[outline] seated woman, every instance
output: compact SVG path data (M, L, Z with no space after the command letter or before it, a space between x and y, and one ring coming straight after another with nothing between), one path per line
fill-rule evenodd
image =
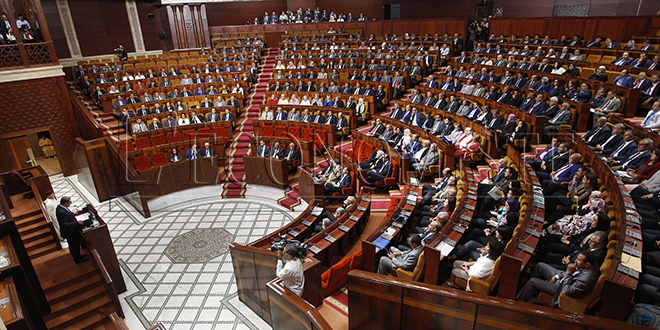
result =
M109 90L108 93L110 94L119 93L120 91L113 85L111 85Z
M579 77L580 73L580 72L576 67L574 63L569 63L567 70L562 74L568 77Z
M592 172L588 172L582 179L584 184L583 187L575 191L564 196L557 194L551 195L555 198L545 198L545 206L547 219L557 218L561 218L574 205L582 205L588 202L590 196L592 191L598 190L598 176ZM560 210L556 209L561 206L565 207ZM557 213L559 214L552 214Z
M318 93L315 93L313 98L311 101L311 105L314 106L322 106L323 104L323 100Z
M559 61L556 61L553 66L551 73L556 75L560 75L565 74L563 73L567 71L565 70L567 69L563 68L563 64Z
M271 110L267 107L266 106L259 116L259 120L273 120L273 115L274 117L273 111Z
M178 111L186 110L186 106L183 104L181 100L178 100L175 105L175 110Z
M525 121L523 120L518 120L517 124L513 132L507 135L505 135L505 144L515 144L516 140L525 138L527 135L527 125Z
M296 94L292 94L290 100L289 99L289 104L294 105L299 105L300 103L300 102L297 97Z
M440 138L450 144L454 144L457 141L464 136L465 133L464 133L462 125L459 123L455 123L454 125L454 129L450 134Z
M274 105L278 104L278 101L275 94L272 94L268 101L267 102L268 105Z
M591 226L598 214L604 212L606 208L606 203L601 192L597 190L591 193L588 203L580 207L578 213L573 215L567 215L545 228L542 233L542 237L551 235L566 236L578 235L582 232L589 226Z
M302 99L299 104L302 106L307 106L311 105L311 103L309 99L308 94L307 96L306 94L302 96Z
M164 111L168 112L172 112L176 110L174 106L172 106L170 101L166 101L166 104L164 108Z
M483 218L478 218L474 224L479 228L484 229L488 228L493 229L504 224L506 220L506 214L510 212L518 212L520 209L520 204L515 198L511 198L506 200L505 204L496 211L491 211L492 216L488 220Z
M178 126L183 126L191 124L189 119L185 113L181 113L181 115L179 119L178 120Z
M462 138L456 146L455 157L457 159L466 159L470 158L471 154L480 151L482 138L479 134L472 135L468 138L467 130L472 128L466 128L466 134L464 138Z
M286 69L286 68L281 60L278 60L278 61L274 69L277 70L282 70Z
M493 230L489 229L486 230L483 236L474 237L474 239L469 240L466 244L460 247L454 254L455 259L467 261L471 259L476 261L483 252L483 248L490 240L495 239L502 244L506 245L511 238L517 225L519 217L519 213L509 213L506 220L510 220L507 224L499 227Z
M278 105L288 105L289 103L288 99L287 99L285 94L281 94L281 95L278 101L277 102Z
M564 87L564 82L562 79L556 78L558 79L554 79L553 84L551 88L548 92L550 94L554 96L559 96L563 94L564 90L563 85Z
M178 162L182 160L182 156L175 147L174 149L173 147L170 157L170 162Z
M467 262L459 260L454 262L451 276L447 284L448 286L461 289L455 285L455 281L458 277L467 281L472 277L480 279L487 279L492 273L496 261L504 251L505 245L495 240L490 240L483 250L483 254L474 262ZM470 292L469 281L466 290L466 291Z

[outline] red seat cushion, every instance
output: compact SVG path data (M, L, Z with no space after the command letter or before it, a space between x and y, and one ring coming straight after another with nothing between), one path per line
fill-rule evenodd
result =
M151 144L148 138L146 137L141 137L136 139L136 147L138 150L148 148L152 147L151 146Z
M156 135L152 135L151 138L151 142L153 146L158 146L167 144L167 142L164 135L162 134L158 134Z
M263 126L261 131L261 135L264 136L273 136L273 127L271 126Z
M351 268L351 257L348 257L331 267L329 270L322 274L322 288L324 296L328 296L332 294L346 284L348 278L347 275Z
M157 153L151 155L151 160L154 167L157 167L165 165L169 163L167 158L165 154L161 152L157 152Z
M134 163L136 171L143 171L151 168L152 167L151 162L149 158L149 156L139 156L134 159Z
M119 143L119 147L120 151L126 154L130 152L135 151L135 148L132 141L122 141Z

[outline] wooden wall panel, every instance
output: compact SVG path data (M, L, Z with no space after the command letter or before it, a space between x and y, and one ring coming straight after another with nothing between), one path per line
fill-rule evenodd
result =
M511 22L510 33L511 35L515 35L519 37L524 37L525 33L523 29L523 20L521 19L512 19Z
M490 30L490 32L495 34L498 36L501 34L508 36L512 34L511 31L511 20L509 19L492 19L489 24Z
M627 42L632 35L645 35L649 31L651 23L650 19L646 18L630 17L625 27L625 32L622 37L623 39L618 41L622 42Z
M548 35L554 37L558 35L559 25L560 27L560 21L557 19L547 19L546 21L546 25L545 30L542 34L542 36Z
M207 13L209 20L209 26L238 25L243 25L247 19L251 21L257 16L261 20L266 10L270 13L274 11L279 15L282 10L286 10L287 4L287 0L273 0L269 1L234 1L224 2L206 3L207 9Z
M417 290L406 288L403 293L404 294L402 314L402 318L406 320L402 325L401 329L411 330L418 329L469 329L474 326L475 316L478 304L462 300L446 297L422 290ZM442 309L445 313L437 313L437 309Z
M53 42L58 58L69 58L71 56L66 39L65 34L57 8L55 0L41 0L42 10L43 10Z
M463 19L451 19L446 21L446 24L445 31L451 35L455 34L453 33L458 33L462 36L466 36L467 26L467 20ZM441 31L443 30L439 30L437 31Z
M349 313L349 329L397 329L400 327L402 315L401 297L403 290L401 287L395 287L369 281L366 281L354 278L350 280L348 286L349 292L357 292L360 294L349 295L349 306L361 306L356 310L351 309L351 313ZM371 319L370 315L380 315L381 317ZM387 311L387 313L382 313L379 311Z
M546 24L545 23L546 19L542 18L532 18L530 19L524 19L523 21L522 28L525 34L525 35L529 35L533 37L535 34L539 34L544 35L545 33L545 28Z
M45 130L49 129L62 167L63 173L68 176L76 173L73 160L74 156L75 138L80 136L69 98L68 91L63 77L57 77L19 81L0 84L0 108L6 114L11 111L11 115L4 115L0 131L0 136L37 130ZM5 172L14 168L14 163L6 146L0 143L0 171Z
M615 40L622 40L623 34L625 32L626 18L604 18L599 20L597 29L596 34L605 38L610 37Z
M171 35L167 38L162 38L158 36L158 32L164 30L164 27L169 27L169 23L163 24L163 18L167 23L167 13L165 7L156 6L154 5L160 1L145 2L141 1L137 1L136 4L138 10L142 34L144 42L145 50L149 51L152 50L171 50ZM153 14L154 18L149 19L145 18L147 14ZM170 41L169 45L166 41Z
M404 33L411 31L409 28L409 21L407 20L394 20L396 21L392 21L392 25L391 34L396 34L399 36L403 36Z
M593 40L597 34L596 31L598 23L598 19L593 18L589 18L584 20L584 29L582 34L581 34L584 39L587 40Z
M365 35L368 36L372 33L376 36L380 36L384 35L382 21L370 21L366 23L366 27L364 30Z
M135 51L124 1L80 0L69 0L70 9L83 56L92 56L97 55L110 54L119 44L123 44L125 49L129 52Z
M355 18L359 17L360 13L364 13L364 15L370 19L374 18L383 19L383 0L362 0L358 1L352 0L316 0L316 6L323 10L327 10L327 12L333 11L336 13L343 13L347 15L350 11Z
M559 24L558 25L557 35L551 35L551 37L559 38L565 35L569 38L571 38L576 34L582 35L584 30L585 20L581 18L562 18L558 20Z

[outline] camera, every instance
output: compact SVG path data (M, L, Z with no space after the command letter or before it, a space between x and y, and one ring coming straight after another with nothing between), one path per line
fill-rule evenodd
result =
M271 241L271 248L270 248L272 252L280 251L284 251L285 246L291 243L297 247L297 255L293 256L300 259L304 259L308 253L308 245L297 240L287 240L285 235L280 235L279 240Z

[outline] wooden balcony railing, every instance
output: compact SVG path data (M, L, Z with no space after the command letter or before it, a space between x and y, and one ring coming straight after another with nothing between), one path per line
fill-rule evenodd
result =
M59 64L52 41L45 41L47 42L24 43L0 45L0 70L7 69L12 69L43 66L48 65L57 65Z

